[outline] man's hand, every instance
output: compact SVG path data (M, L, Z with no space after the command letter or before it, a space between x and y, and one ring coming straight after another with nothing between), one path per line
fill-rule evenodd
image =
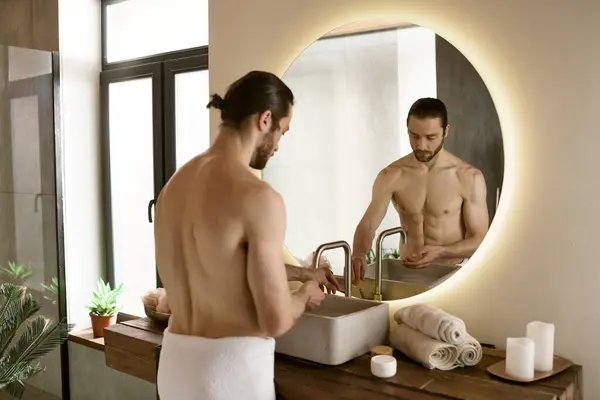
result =
M443 246L438 246L426 245L416 252L409 256L402 258L402 262L408 267L417 268L423 268L434 261L439 258L444 254L445 250Z
M307 282L312 281L316 282L322 292L326 288L328 294L335 294L337 290L341 290L339 284L332 271L330 267L329 262L327 262L326 266L319 266L319 268L306 268Z
M315 280L311 280L304 283L299 290L303 292L308 298L306 305L306 309L310 310L314 309L320 305L325 298L325 294L319 284Z
M366 255L352 255L352 275L351 279L353 284L359 284L363 280L367 265L366 259ZM346 277L346 279L350 279L350 277Z

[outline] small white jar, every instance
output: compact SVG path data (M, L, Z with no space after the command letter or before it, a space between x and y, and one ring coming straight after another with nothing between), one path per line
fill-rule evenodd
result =
M376 355L371 358L370 367L371 365L371 373L375 376L381 378L390 378L396 375L397 369L397 361L394 356L386 355Z

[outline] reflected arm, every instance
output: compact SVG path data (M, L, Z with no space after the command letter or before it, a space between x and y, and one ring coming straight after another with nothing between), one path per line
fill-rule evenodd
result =
M484 238L488 230L489 222L489 216L487 206L487 191L485 179L483 175L479 170L475 170L467 175L469 191L469 195L465 198L463 206L463 218L466 229L466 238L460 241L444 247L442 257L459 257L466 258L471 257L480 245Z
M364 215L358 225L354 234L353 247L353 256L358 257L364 257L371 248L376 231L380 225L387 211L393 193L392 176L389 170L386 168L379 173L374 183L372 193L372 199Z

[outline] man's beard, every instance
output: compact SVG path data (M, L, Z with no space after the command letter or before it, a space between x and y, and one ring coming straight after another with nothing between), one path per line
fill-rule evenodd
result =
M270 158L273 151L274 131L265 135L259 147L255 151L251 159L250 163L250 167L257 170L261 170L265 168Z
M432 152L426 152L415 150L414 153L416 159L420 162L428 162L432 160L441 150L442 149L444 144L445 138L442 138L442 140L439 146Z

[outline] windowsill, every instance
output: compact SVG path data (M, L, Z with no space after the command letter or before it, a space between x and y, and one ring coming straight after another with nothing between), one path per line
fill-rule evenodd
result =
M86 329L74 331L69 333L68 340L71 342L75 343L91 348L101 351L105 351L105 342L104 337L94 338L92 329L91 327ZM137 316L120 312L117 315L116 324L126 321L136 320L142 318Z
M75 343L91 348L101 351L104 351L105 345L103 337L98 338L94 338L93 335L92 328L87 328L89 329L80 330L69 333L68 340L71 342Z

